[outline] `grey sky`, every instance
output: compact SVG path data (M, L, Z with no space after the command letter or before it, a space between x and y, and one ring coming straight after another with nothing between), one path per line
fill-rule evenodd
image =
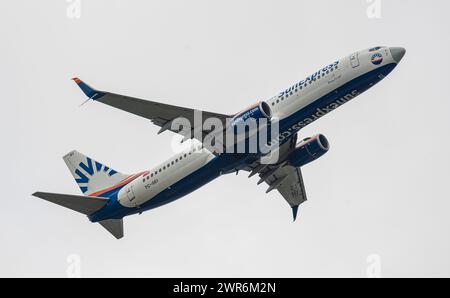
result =
M448 81L450 64L447 54L450 47L448 1L382 0L382 19L368 19L366 0L268 1L167 1L82 0L81 19L69 19L66 14L67 1L4 1L0 6L0 51L1 113L3 169L0 174L3 188L0 239L0 276L66 276L68 254L78 254L81 258L81 276L218 277L241 277L366 276L368 255L380 255L382 276L450 276L449 203L448 191L450 158ZM78 76L99 89L185 106L224 113L234 113L259 100L266 99L330 62L358 50L376 45L403 46L408 51L400 66L381 84L301 132L301 138L323 132L333 146L329 153L303 170L309 201L300 208L298 223L292 224L289 207L277 192L265 194L265 186L256 187L257 178L247 179L245 174L222 177L196 192L172 204L125 220L125 239L116 241L98 225L91 224L82 216L30 196L35 190L79 194L78 189L61 157L74 148L123 172L133 172L152 167L170 156L171 132L156 136L158 129L145 120L100 104L91 103L77 107L85 98L69 78Z

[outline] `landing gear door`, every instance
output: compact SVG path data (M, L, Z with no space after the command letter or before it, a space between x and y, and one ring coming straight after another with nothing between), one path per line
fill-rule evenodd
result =
M136 199L133 189L133 185L129 185L131 186L126 189L126 193L127 197L131 204L136 206L137 207L136 203L134 202Z
M353 69L354 68L355 68L359 66L360 64L359 57L359 53L355 53L351 55L349 59L350 59L350 63Z

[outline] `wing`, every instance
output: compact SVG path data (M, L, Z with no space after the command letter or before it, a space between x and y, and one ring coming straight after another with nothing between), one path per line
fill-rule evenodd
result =
M199 123L195 128L194 116L196 112L201 112L203 120L202 122L209 118L218 118L222 123L222 127L225 127L226 119L230 117L229 115L215 113L204 111L197 111L193 109L140 99L98 90L94 89L77 78L73 79L88 98L93 100L128 112L150 120L162 129L157 133L159 134L167 130L177 133L181 133L180 129L172 129L172 124L176 119L183 118L187 119L191 124L191 133L188 135L183 135L187 138L195 137L194 131L200 129L200 135L203 140L203 137L211 131L202 131L203 123Z
M269 185L269 190L268 188L267 193L273 190L277 189L283 197L289 204L293 211L293 217L294 221L296 220L298 211L298 207L307 200L301 169L289 165L285 165L278 168L268 173L261 173L260 175L261 179Z
M277 189L292 208L294 221L296 220L299 206L307 200L301 169L290 165L285 161L287 157L295 148L297 141L297 135L294 135L289 142L287 142L280 146L279 151L279 163L270 165L265 165L257 161L244 170L251 171L249 178L259 173L260 178L258 185L264 182L269 185L267 193Z

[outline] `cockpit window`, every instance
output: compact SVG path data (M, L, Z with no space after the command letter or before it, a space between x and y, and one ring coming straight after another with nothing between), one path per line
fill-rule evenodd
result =
M368 51L371 52L377 51L383 48L381 46L377 46L379 47L372 48Z

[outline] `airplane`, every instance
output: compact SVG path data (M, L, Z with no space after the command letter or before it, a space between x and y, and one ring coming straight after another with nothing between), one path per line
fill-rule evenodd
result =
M91 222L98 223L118 239L124 237L123 218L130 215L137 214L165 205L185 196L224 174L248 172L250 177L259 176L258 184L265 183L269 186L267 193L276 189L291 207L294 221L296 220L299 206L307 200L302 174L302 168L327 153L330 148L327 138L321 134L298 141L298 134L300 130L368 90L382 80L393 71L405 55L406 49L399 47L378 46L353 53L328 65L265 101L261 101L239 113L230 115L203 111L201 115L220 120L226 127L245 119L276 119L279 132L277 138L279 142L277 160L268 164L262 162L264 155L259 150L255 153L217 152L204 146L204 136L212 131L203 128L202 123L190 129L199 133L187 137L192 139L192 146L151 169L133 174L123 174L77 151L73 151L62 157L83 194L74 195L40 192L35 192L34 196L67 208L87 216ZM147 119L161 128L158 134L168 131L180 134L180 128L173 125L175 120L181 117L194 123L196 110L189 108L135 98L94 89L78 78L74 78L75 83L80 87L89 100L102 103Z

